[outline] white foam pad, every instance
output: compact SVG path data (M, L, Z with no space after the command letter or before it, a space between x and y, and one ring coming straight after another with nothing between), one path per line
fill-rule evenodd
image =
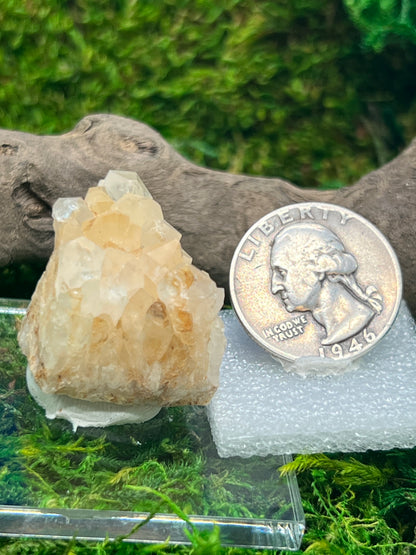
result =
M220 386L208 409L212 433L220 456L225 457L237 455L245 457L255 455L349 451L382 450L397 447L408 448L416 446L416 336L415 323L406 305L402 303L399 313L391 330L371 351L359 359L358 367L341 375L304 377L288 372L246 334L232 309L222 311L228 344L221 368Z

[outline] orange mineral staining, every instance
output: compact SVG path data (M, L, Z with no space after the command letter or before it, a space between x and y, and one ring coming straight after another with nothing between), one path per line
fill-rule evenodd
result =
M94 402L103 401L124 405L147 403L159 405L204 404L209 402L218 385L219 369L225 345L223 326L218 314L223 302L223 290L219 289L206 273L193 266L190 258L181 248L179 233L165 221L160 207L133 172L111 171L98 187L90 188L85 199L58 199L53 209L56 238L54 251L34 294L19 335L20 346L28 359L30 372L43 393L63 395Z

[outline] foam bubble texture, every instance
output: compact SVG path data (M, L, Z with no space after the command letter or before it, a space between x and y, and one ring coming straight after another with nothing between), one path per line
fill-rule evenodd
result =
M416 336L415 323L404 301L392 329L370 352L360 358L358 367L351 371L337 376L313 376L306 378L284 371L280 364L247 336L233 310L222 311L228 345L221 368L220 386L208 408L208 414L215 443L220 457L299 453L332 452L357 452L369 449L382 450L396 447L409 448L416 446Z

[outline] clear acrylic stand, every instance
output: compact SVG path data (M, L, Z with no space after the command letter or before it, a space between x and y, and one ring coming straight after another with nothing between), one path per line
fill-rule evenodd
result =
M108 428L108 441L117 441L117 450L122 451L123 446L131 448L131 436L147 438L139 448L148 449L149 457L154 456L154 449L168 436L188 435L194 448L200 453L203 463L203 480L200 495L201 515L191 515L189 522L175 514L157 514L147 521L148 513L126 509L122 511L64 507L58 508L39 506L35 503L31 487L27 487L24 499L14 503L12 490L8 490L9 499L0 506L0 536L24 536L44 538L74 538L93 540L114 539L125 535L125 541L149 543L168 541L177 544L190 544L187 532L193 528L200 532L219 528L222 545L257 548L297 550L301 542L305 524L297 482L294 476L279 476L279 467L292 459L289 455L245 458L238 457L220 458L212 440L205 407L176 407L162 410L155 418L143 424L120 426ZM0 350L4 355L0 368L0 395L7 395L7 403L0 407L2 418L16 418L8 433L19 443L20 435L37 431L25 429L23 424L36 412L33 426L61 426L66 433L72 428L66 421L48 421L32 399L24 386L25 362L16 365L14 380L24 385L15 394L10 394L10 373L9 360L17 346L15 322L25 311L28 302L0 298ZM228 497L220 510L214 487L216 479L221 479ZM80 436L97 438L97 430L85 428L74 434L74 439ZM241 485L225 478L231 475L245 477ZM132 464L123 453L119 464L126 467ZM24 464L16 468L15 460L12 465L16 472L24 474ZM237 508L242 505L249 518L239 515ZM2 463L8 465L6 451Z

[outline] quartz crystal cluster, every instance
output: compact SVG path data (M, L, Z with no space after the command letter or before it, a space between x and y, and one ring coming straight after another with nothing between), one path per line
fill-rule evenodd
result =
M53 208L55 247L46 269L38 284L19 334L20 345L28 360L28 368L41 396L55 394L92 402L157 407L175 405L208 403L218 386L219 368L225 346L223 327L218 314L223 302L223 290L219 289L206 273L193 266L190 256L181 249L181 234L164 220L161 209L134 172L111 171L97 186L89 189L85 198L64 198L57 201Z

